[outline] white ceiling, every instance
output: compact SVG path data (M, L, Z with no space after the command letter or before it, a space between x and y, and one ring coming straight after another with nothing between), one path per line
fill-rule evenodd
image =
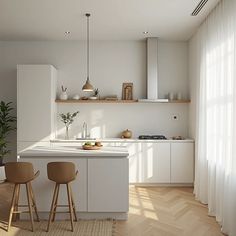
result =
M199 15L195 17L189 16L200 0L0 0L0 40L75 40L84 39L86 35L86 17L83 15L87 12L91 13L90 26L91 38L99 40L126 40L141 39L147 37L159 37L164 39L179 40L185 40L189 39L198 26L215 6L219 0L209 0L205 7ZM64 31L69 31L72 33L66 36ZM144 35L142 31L148 31L149 35Z

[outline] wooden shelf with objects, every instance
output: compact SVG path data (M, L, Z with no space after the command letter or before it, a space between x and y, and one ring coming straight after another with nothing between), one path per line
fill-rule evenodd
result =
M64 103L68 104L73 103L127 103L125 104L130 103L138 103L138 100L106 100L102 99L92 100L84 100L80 99L78 100L72 99L64 100L56 99L55 102L58 103ZM154 102L157 103L190 103L190 100L170 100L172 101L164 102Z

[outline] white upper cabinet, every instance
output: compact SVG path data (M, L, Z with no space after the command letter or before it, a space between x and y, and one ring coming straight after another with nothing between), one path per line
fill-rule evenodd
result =
M33 142L48 141L54 137L55 114L56 82L57 71L53 66L49 65L18 65L17 68L17 136L18 142Z
M194 177L194 144L192 143L171 143L171 183L193 183Z

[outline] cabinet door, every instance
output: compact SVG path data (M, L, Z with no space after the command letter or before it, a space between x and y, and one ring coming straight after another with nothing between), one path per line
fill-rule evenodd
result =
M54 67L49 65L18 65L17 68L17 141L26 141L31 142L36 141L49 141L53 136L54 113L55 105L55 99L56 95L55 86L56 71Z
M171 146L171 183L193 183L194 167L194 147L193 143L172 143Z
M88 159L88 212L128 212L128 170L128 158L117 158L106 158Z
M128 148L129 154L129 182L132 183L139 183L142 177L141 175L142 173L141 158L142 154L141 156L142 144L140 143L126 143L126 147Z
M139 181L141 183L170 183L170 144L168 143L142 143L142 146L141 159L139 164L141 168L140 178Z
M35 194L37 207L38 207L38 211L45 212L49 212L53 195L55 184L54 182L49 180L47 176L47 163L50 162L55 161L55 158L49 158L45 157L41 158L33 158L26 157L28 158L20 158L20 162L21 161L31 162L33 164L35 171L40 170L40 175L32 182L32 186ZM66 160L67 161L72 162L76 165L76 169L80 172L77 177L71 184L72 189L76 208L77 211L83 211L81 212L87 211L87 160L83 159L67 157L63 157L61 158L57 158L57 161L62 161ZM66 186L64 185L60 185L59 200L59 204L68 205L68 201L67 197ZM26 198L26 194L23 187L20 196L20 203L26 204L27 202Z

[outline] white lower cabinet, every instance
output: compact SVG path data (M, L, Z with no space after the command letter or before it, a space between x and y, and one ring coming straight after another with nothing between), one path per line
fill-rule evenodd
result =
M168 143L142 143L142 154L140 162L141 169L140 178L141 176L140 181L143 183L170 183L170 144Z
M129 181L128 174L128 159L124 158L105 158L95 159L88 159L88 212L127 212L129 203L128 200L128 185Z
M135 143L125 143L129 151L129 183L136 183L145 184L164 183L168 184L171 183L193 183L194 169L194 143L190 142L183 143L181 142L172 143L170 142L161 143L147 142L139 142Z
M129 152L129 164L130 172L129 179L130 183L170 183L170 143L148 143L139 143L127 144Z
M171 183L193 183L194 179L194 147L193 143L171 143Z

